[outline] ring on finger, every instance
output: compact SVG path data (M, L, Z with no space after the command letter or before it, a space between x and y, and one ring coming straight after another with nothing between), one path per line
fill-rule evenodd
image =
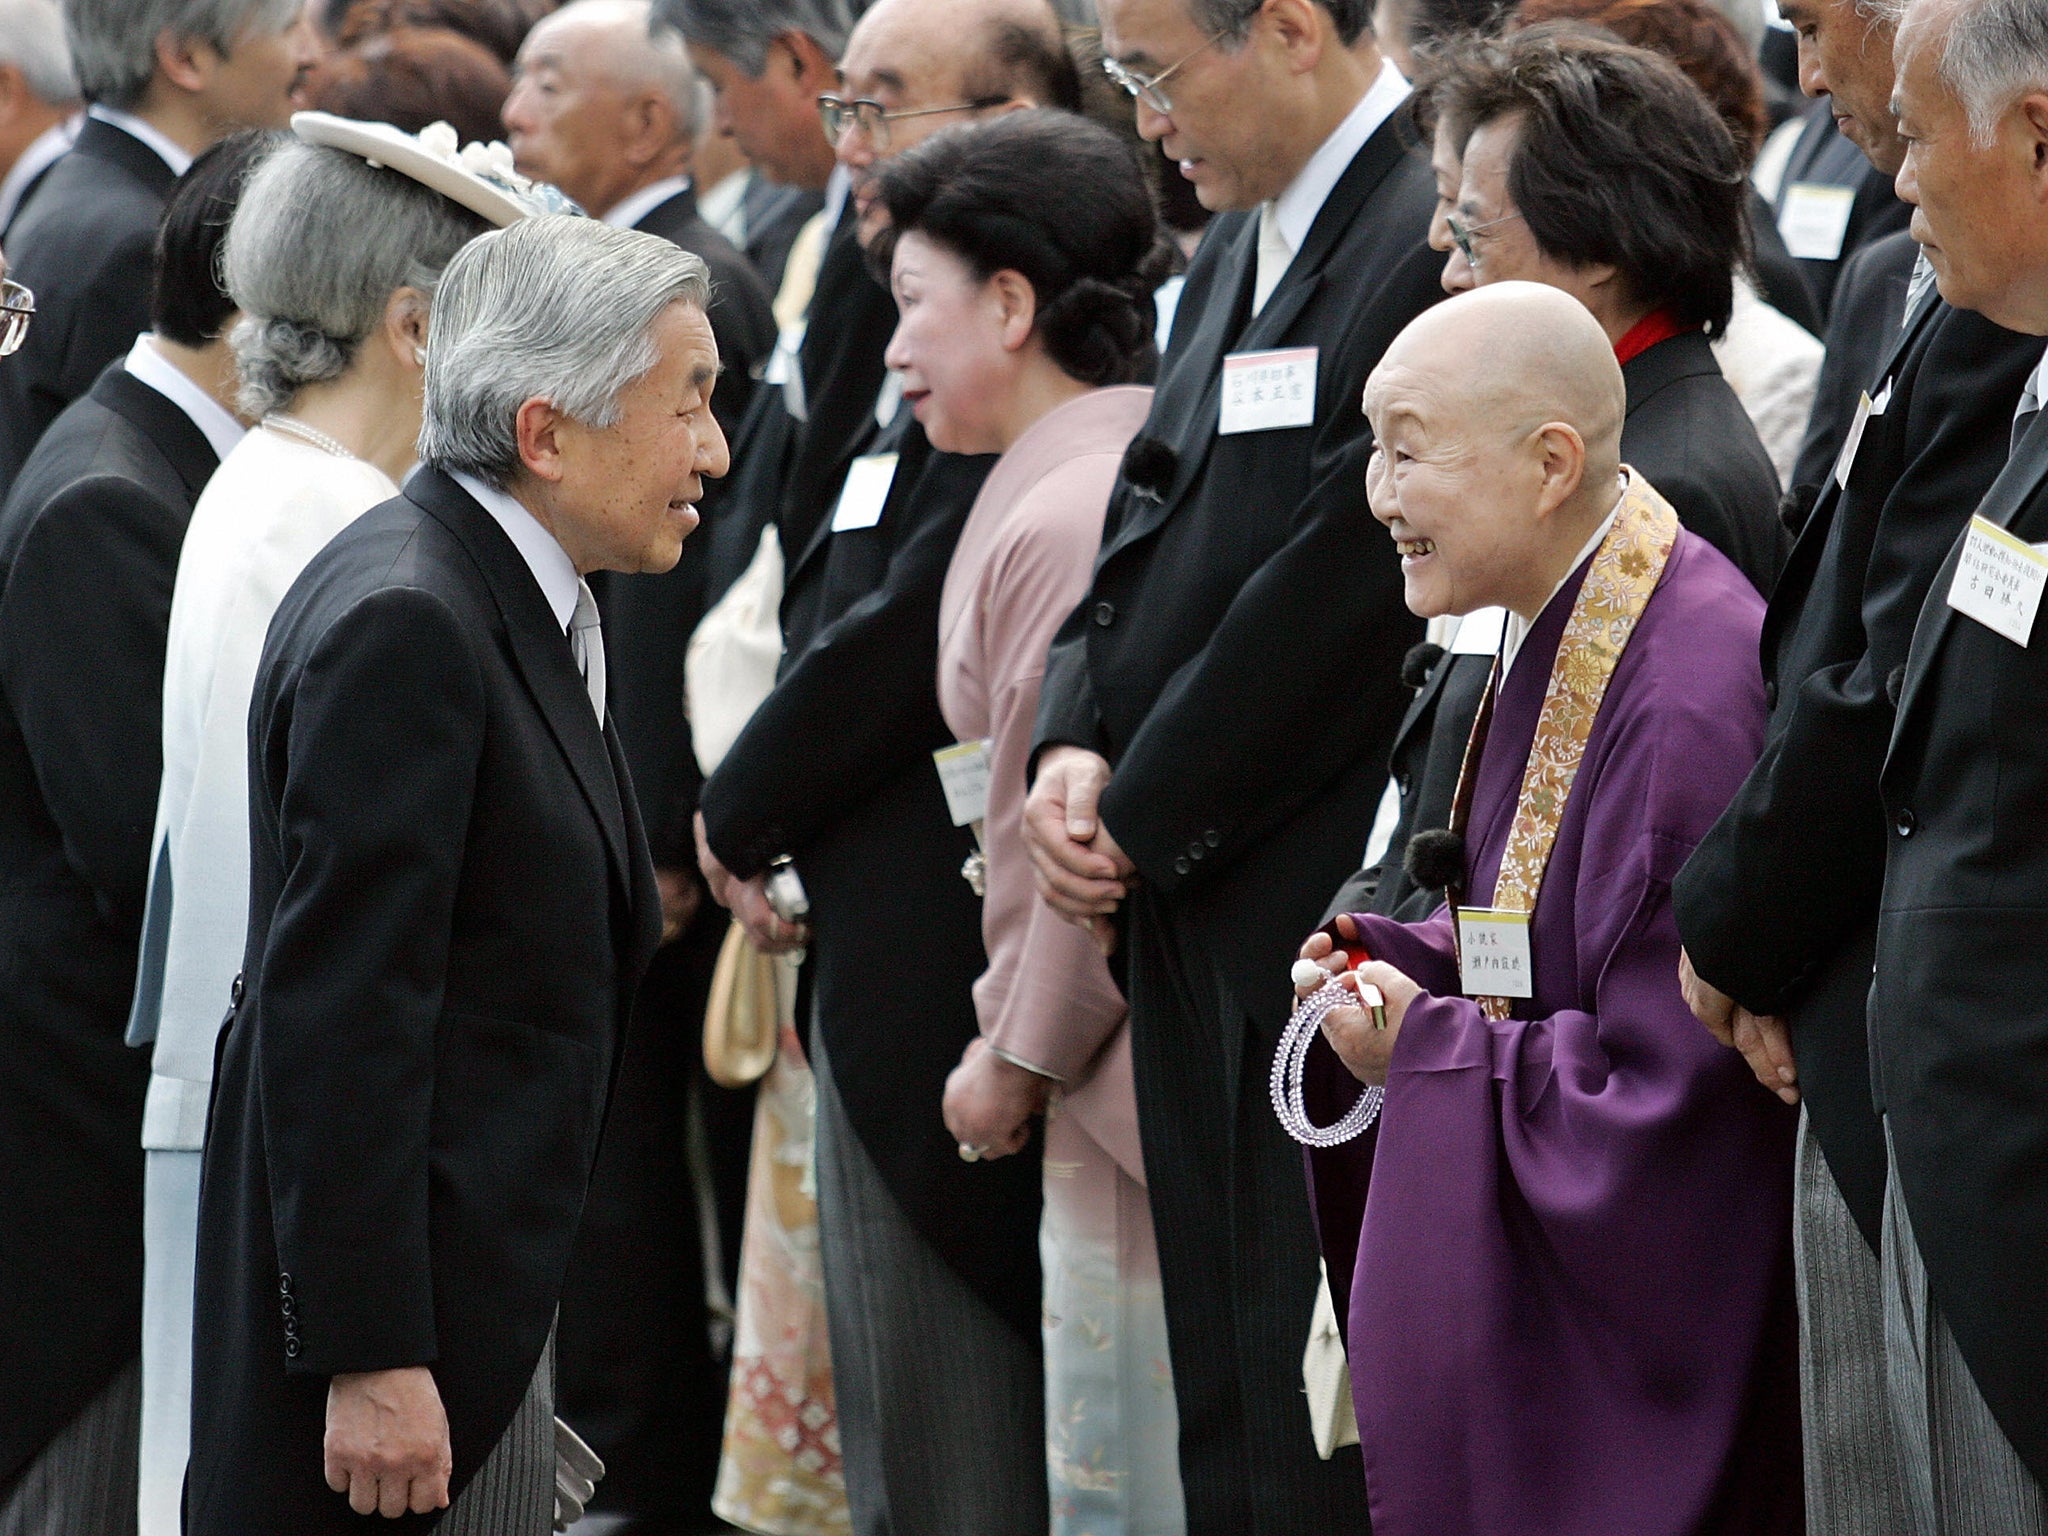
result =
M1370 983L1361 983L1359 987L1359 996L1362 1003L1369 1009L1373 1029L1384 1031L1387 1027L1384 995L1377 985Z
M963 1162L975 1163L981 1160L987 1153L988 1147L961 1142L958 1146L958 1154Z

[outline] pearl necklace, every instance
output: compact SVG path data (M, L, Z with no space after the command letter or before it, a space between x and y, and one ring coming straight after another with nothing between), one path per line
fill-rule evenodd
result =
M285 436L295 438L308 445L340 458L359 461L359 457L334 437L299 420L275 412L262 417L261 425Z

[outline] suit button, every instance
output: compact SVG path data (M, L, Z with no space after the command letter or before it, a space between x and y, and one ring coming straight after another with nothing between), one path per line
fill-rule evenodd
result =
M1209 849L1219 848L1222 839L1220 833L1213 829L1204 832L1203 841Z
M287 1273L281 1273L278 1282L280 1294L288 1296L291 1292L293 1284L291 1276Z
M1912 837L1917 827L1917 819L1915 813L1909 808L1902 808L1896 818L1895 825L1898 836L1903 839Z
M282 1315L288 1320L294 1318L296 1310L295 1300L291 1296L287 1295L281 1298L280 1307Z
M1201 842L1197 841L1189 844L1189 858L1198 862L1205 857L1207 850Z
M288 1358L293 1359L297 1358L301 1351L301 1346L298 1338L288 1338L285 1345L285 1352Z
M1765 696L1768 709L1775 710L1778 704L1779 690L1777 682L1773 679L1766 682L1765 689Z
M238 973L231 984L230 995L231 1005L238 1007L243 1000L245 991L243 974Z
M1184 876L1190 873L1192 866L1190 860L1184 856L1176 859L1173 866L1176 873Z
M1116 611L1113 604L1106 601L1096 603L1093 612L1093 621L1097 626L1107 628L1114 624L1116 617Z

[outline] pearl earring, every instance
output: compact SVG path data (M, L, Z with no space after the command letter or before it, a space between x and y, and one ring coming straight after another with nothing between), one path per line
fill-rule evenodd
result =
M415 363L423 368L427 362L427 353L425 347L420 345L416 345L413 349L413 355Z

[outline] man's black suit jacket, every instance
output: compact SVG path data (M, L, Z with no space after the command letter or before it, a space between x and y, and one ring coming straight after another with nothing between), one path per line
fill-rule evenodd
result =
M1727 555L1762 591L1769 591L1783 557L1785 533L1777 518L1778 484L1775 469L1702 333L1667 339L1632 358L1622 369L1628 404L1621 439L1621 454L1670 502L1683 524ZM1436 661L1403 717L1389 760L1402 811L1383 861L1360 870L1341 888L1327 913L1370 910L1412 921L1426 917L1441 901L1441 892L1418 887L1403 867L1406 849L1415 832L1448 826L1464 751L1491 669L1492 655L1450 653Z
M1870 243L1844 262L1825 339L1826 347L1804 438L1786 490L1801 492L1787 503L1788 516L1795 522L1803 518L1833 470L1860 399L1900 340L1919 245L1903 230Z
M218 463L208 439L172 401L115 366L44 435L0 513L0 1013L0 1378L10 1409L0 1417L0 1489L138 1351L140 1328L143 1158L139 1138L149 1060L122 1042L135 968L161 762L161 689L170 602L180 546L196 499Z
M69 403L85 393L108 363L123 355L139 333L149 329L153 249L157 227L176 176L155 151L122 129L89 117L72 148L52 166L10 225L6 244L11 278L35 292L38 313L23 346L0 370L0 496L4 494L42 434Z
M1421 627L1405 607L1396 551L1364 505L1371 432L1359 404L1365 379L1395 334L1439 297L1442 260L1423 241L1435 195L1405 110L1380 126L1343 173L1262 312L1250 315L1258 215L1225 214L1212 223L1192 263L1145 434L1172 450L1169 484L1144 492L1121 478L1112 495L1091 590L1054 638L1036 727L1038 747L1067 743L1101 752L1115 769L1101 806L1104 821L1149 885L1207 946L1242 1004L1279 1029L1290 957L1363 843L1384 778L1385 751L1400 713L1399 662ZM1314 426L1228 435L1217 432L1225 354L1304 346L1319 347Z
M2013 409L2044 344L1948 306L1931 292L1872 377L1870 393L1887 405L1865 425L1846 490L1831 476L1810 515L1765 620L1760 655L1773 710L1763 754L1730 807L1687 862L1672 891L1681 933L1698 974L1755 1012L1785 1016L1791 1025L1805 1104L1834 1176L1874 1249L1881 1230L1886 1152L1871 1105L1865 1017L1886 837L1878 780L1894 721L1891 696L1934 573L2006 461Z
M638 793L651 849L657 865L695 872L692 820L701 783L684 706L684 665L689 640L705 611L706 543L693 535L673 570L658 574L601 573L591 582L603 614L612 711ZM705 259L712 272L713 300L709 315L723 368L714 396L714 412L730 440L747 414L758 371L774 348L775 328L766 288L745 257L697 214L693 193L685 190L648 213L635 227L661 236ZM708 521L722 495L721 483L712 482L700 512Z
M1886 859L1869 1014L1873 1094L1893 1136L1898 1179L1926 1265L1929 1289L1996 1421L2036 1479L2048 1483L2048 1291L2039 1278L2048 1270L2048 1009L2043 1008L2040 960L2048 919L2048 645L2038 618L2025 648L1952 610L1947 604L1961 540L1932 580L1913 638L1881 781ZM2048 540L2048 414L2037 418L1977 511L2029 544Z
M422 468L403 495L367 513L317 555L278 607L258 672L251 711L251 919L244 971L219 1050L200 1205L188 1531L200 1536L422 1529L430 1522L359 1520L324 1483L322 1439L328 1378L338 1373L430 1364L448 1413L458 1494L511 1421L547 1338L596 1151L635 986L660 935L652 869L616 734L600 729L563 631L519 552L493 518L444 473Z

